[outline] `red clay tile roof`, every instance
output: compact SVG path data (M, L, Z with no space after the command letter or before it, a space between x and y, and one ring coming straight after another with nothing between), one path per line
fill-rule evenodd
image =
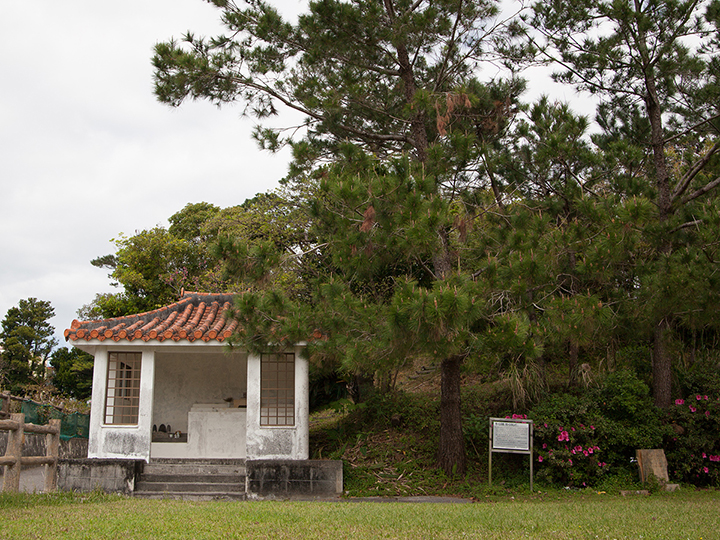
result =
M182 340L193 341L200 340L206 342L213 340L222 342L231 336L238 323L229 317L227 311L233 304L234 294L222 294L185 293L179 301L168 306L145 313L97 321L73 321L70 328L65 330L64 334L66 341L90 341L96 339L100 341L111 340L117 342L122 340L130 342L136 340L148 341L153 340L160 342L167 340L178 341Z

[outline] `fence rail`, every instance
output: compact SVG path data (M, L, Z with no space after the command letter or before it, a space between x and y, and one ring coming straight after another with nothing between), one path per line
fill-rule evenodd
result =
M21 413L12 413L9 420L0 420L0 430L10 431L5 456L0 458L0 465L4 466L3 492L19 492L21 469L23 465L45 465L45 492L55 491L57 487L57 465L59 454L59 445L61 425L61 420L57 419L50 420L48 425L25 424L25 415ZM46 434L46 456L22 456L23 440L25 432Z

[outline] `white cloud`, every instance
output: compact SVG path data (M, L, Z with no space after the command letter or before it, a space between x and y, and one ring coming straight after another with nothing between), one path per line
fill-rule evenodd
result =
M161 224L190 202L207 201L224 207L238 204L257 193L273 189L287 170L288 155L261 152L250 138L252 122L240 118L239 108L218 109L206 103L188 103L175 110L157 102L153 95L151 56L154 44L190 31L209 36L220 32L218 9L201 0L127 0L123 2L98 2L94 0L37 0L35 2L4 2L0 19L0 70L3 80L0 92L0 318L23 298L34 297L51 302L57 315L52 321L59 336L70 324L78 308L92 300L96 293L112 291L105 271L91 266L89 260L115 250L109 239ZM301 3L288 0L288 9L296 12Z

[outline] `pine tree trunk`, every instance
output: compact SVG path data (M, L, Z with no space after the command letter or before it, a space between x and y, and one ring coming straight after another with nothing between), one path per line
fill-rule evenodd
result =
M575 387L577 380L578 361L579 353L579 343L574 339L569 340L569 364L568 387L571 388Z
M658 219L662 225L667 222L672 212L672 202L670 192L670 181L665 150L665 136L662 115L663 111L657 90L655 68L650 62L645 33L641 31L639 35L638 45L645 69L645 86L646 92L645 101L651 129L651 146L653 154L653 163L657 193ZM653 392L655 405L662 408L669 408L671 399L671 369L672 363L666 342L669 331L669 324L666 316L654 328L653 363ZM669 254L671 250L670 240L666 238L660 248L661 253Z
M663 320L654 328L654 341L652 365L653 390L654 404L658 407L665 409L671 406L672 364L670 355L667 345L667 341L669 330L669 325L667 321Z
M462 356L456 355L444 359L441 364L441 374L440 437L438 459L438 464L443 471L450 476L457 474L464 475L466 468L466 459L461 416L461 372Z

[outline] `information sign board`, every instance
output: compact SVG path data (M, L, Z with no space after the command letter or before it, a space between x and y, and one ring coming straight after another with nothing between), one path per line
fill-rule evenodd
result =
M532 492L533 486L533 429L534 425L532 420L524 419L512 419L490 418L489 457L489 484L492 484L492 454L495 452L507 453L526 454L530 456L530 489Z
M492 426L492 449L495 451L501 451L505 450L517 452L529 452L531 447L530 438L530 432L531 422L523 422L499 420L494 420Z

